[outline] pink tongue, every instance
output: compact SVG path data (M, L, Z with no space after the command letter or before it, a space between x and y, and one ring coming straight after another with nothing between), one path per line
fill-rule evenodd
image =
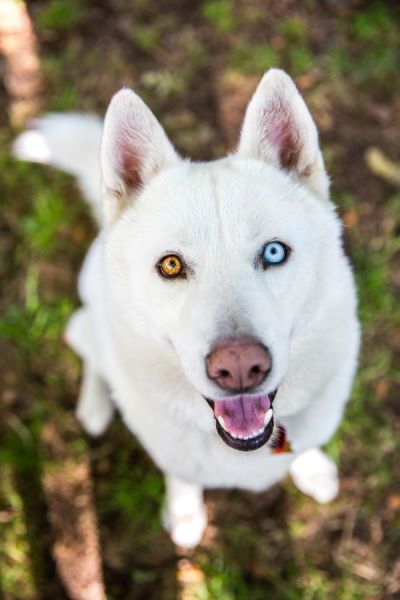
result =
M216 418L222 416L224 421L224 429L231 433L238 435L249 435L263 428L264 428L264 417L271 404L269 397L265 394L259 395L245 395L235 396L225 400L214 400L214 414Z

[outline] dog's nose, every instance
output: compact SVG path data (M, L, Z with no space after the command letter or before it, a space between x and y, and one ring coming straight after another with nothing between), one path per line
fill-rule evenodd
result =
M214 347L206 359L206 366L208 376L223 389L235 392L242 392L247 391L261 384L265 379L271 368L272 360L268 349L255 339L246 336L238 338L225 338L219 341Z

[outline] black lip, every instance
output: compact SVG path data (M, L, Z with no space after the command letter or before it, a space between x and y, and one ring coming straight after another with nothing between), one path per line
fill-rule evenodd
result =
M242 451L252 451L262 447L267 443L271 436L274 428L274 420L273 416L267 426L261 434L255 437L248 439L243 439L235 438L222 428L218 421L216 421L216 428L219 435L226 444L232 448Z
M230 447L236 450L245 451L251 451L259 449L268 442L274 429L274 418L272 417L270 421L262 433L255 437L248 439L243 439L235 438L229 434L226 430L223 429L219 422L215 419L216 425L216 430L223 441ZM277 390L269 394L272 406L273 399L275 398ZM214 411L214 402L206 397L207 402Z

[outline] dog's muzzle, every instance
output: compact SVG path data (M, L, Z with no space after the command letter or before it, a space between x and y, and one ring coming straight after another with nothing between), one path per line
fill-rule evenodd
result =
M276 392L268 394L243 394L224 399L214 400L206 399L213 411L216 422L216 428L219 435L226 444L234 449L244 451L255 450L263 446L269 442L274 429L273 406L273 402Z

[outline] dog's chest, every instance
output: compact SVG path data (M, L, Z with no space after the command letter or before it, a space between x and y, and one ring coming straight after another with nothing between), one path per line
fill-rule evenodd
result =
M189 482L208 487L237 487L257 491L265 489L279 480L285 473L293 457L290 453L273 456L268 449L262 448L254 452L240 452L225 446L215 431L204 431L175 420L165 411L156 406L149 397L137 403L120 404L120 408L127 426L137 437L156 463L164 472Z

